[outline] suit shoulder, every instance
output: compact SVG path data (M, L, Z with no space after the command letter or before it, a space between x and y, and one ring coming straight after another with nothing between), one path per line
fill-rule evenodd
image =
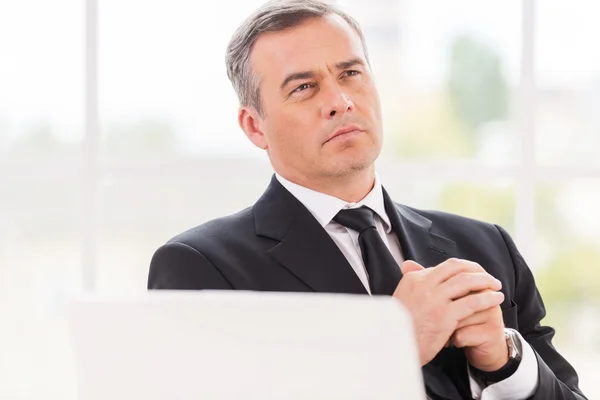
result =
M411 211L420 215L432 221L434 231L440 231L460 236L465 235L471 236L479 234L493 235L496 239L501 237L498 227L492 223L460 215L437 210L425 210L404 206Z
M171 238L167 243L182 243L197 249L220 245L232 240L237 236L239 236L254 229L254 220L251 206L245 209L230 215L210 220L183 232Z

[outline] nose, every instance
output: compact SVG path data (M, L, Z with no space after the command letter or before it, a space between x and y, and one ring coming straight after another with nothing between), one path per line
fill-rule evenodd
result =
M354 105L346 93L337 85L332 85L326 92L323 100L322 113L323 118L328 119L334 119L342 116L353 109Z

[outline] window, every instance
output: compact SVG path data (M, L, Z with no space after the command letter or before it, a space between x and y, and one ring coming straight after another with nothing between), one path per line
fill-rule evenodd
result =
M224 51L233 29L262 1L218 2L122 0L118 2L62 0L23 0L0 3L0 310L7 329L0 329L0 393L10 398L74 398L74 379L62 306L68 295L84 290L105 293L144 291L148 266L154 250L172 236L205 221L250 206L267 186L272 171L266 157L251 145L236 125L237 99L225 74ZM555 344L579 370L583 390L591 397L600 395L600 386L595 383L593 361L600 353L600 277L600 213L600 164L596 155L600 137L600 53L595 49L600 27L593 19L600 11L595 2L552 0L488 1L458 0L448 4L431 0L338 0L364 27L384 112L385 148L377 169L394 199L415 207L440 209L503 225L512 234L535 274L549 309L548 322L559 329Z

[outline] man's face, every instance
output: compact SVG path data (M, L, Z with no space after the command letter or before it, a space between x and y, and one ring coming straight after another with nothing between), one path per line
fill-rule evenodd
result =
M359 36L342 18L336 15L331 15L321 18L309 19L298 26L284 31L265 34L258 39L251 54L252 67L260 80L260 94L263 110L262 118L250 107L243 107L240 111L240 124L253 143L267 151L275 170L286 178L299 182L327 181L371 168L381 149L382 135L381 115L379 99L372 74L368 66Z

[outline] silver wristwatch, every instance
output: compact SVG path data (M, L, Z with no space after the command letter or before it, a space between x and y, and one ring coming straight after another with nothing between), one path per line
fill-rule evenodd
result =
M516 332L512 329L506 329L504 330L506 342L508 347L508 355L509 359L514 359L521 362L522 354L522 345L520 340Z

